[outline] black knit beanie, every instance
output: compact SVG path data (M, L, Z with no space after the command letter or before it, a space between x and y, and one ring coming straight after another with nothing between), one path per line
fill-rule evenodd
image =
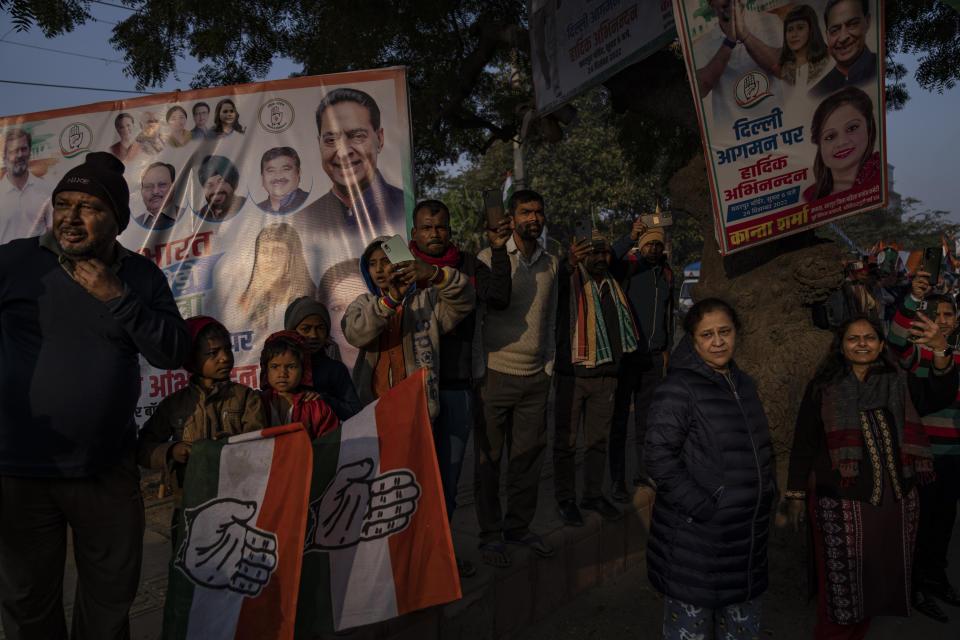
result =
M284 323L284 328L288 330L296 330L296 327L307 317L311 315L320 315L326 325L327 330L329 331L331 322L329 312L323 304L304 296L293 301L287 308L285 312Z
M69 170L59 182L53 192L52 198L62 191L77 191L97 197L109 204L115 215L120 233L128 226L130 215L129 202L130 196L128 186L123 176L125 168L123 163L111 153L103 152L91 152L86 155L84 163Z

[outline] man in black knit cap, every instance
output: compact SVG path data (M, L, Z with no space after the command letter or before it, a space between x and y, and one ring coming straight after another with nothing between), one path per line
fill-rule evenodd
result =
M67 637L62 598L67 524L71 528L78 575L71 638L129 639L129 608L136 594L141 566L144 515L134 454L137 429L133 417L140 389L138 353L157 368L180 367L187 353L189 336L162 271L149 259L123 248L115 239L130 221L129 192L123 176L124 165L110 153L89 153L84 163L68 171L53 192L53 228L39 238L17 239L0 247L0 614L7 639L58 639Z

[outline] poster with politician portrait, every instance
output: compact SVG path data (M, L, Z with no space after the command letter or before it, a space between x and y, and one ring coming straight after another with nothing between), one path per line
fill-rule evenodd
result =
M887 204L883 50L883 0L674 0L675 18L701 127L720 252L728 254Z
M374 237L407 233L413 205L412 139L405 69L390 68L162 94L0 119L0 139L5 142L2 198L16 200L17 208L0 201L0 241L39 235L51 228L50 194L61 177L92 151L108 151L123 161L130 194L131 221L119 238L120 244L153 260L166 276L183 318L205 314L219 319L230 331L235 363L232 379L255 388L259 385L259 352L267 335L283 328L285 310L291 301L304 296L326 303L331 313L330 341L336 343L346 365L351 368L357 351L345 343L339 328L347 291L355 297L364 290L357 259ZM144 363L138 417L143 422L163 397L187 384L186 371L156 371Z

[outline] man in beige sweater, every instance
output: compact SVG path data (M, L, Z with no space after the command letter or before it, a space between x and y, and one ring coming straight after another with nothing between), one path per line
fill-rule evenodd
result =
M547 403L556 345L555 337L558 263L556 257L546 252L537 242L545 223L543 198L532 190L519 190L509 199L507 215L512 219L513 233L505 247L511 265L511 289L508 307L501 310L481 306L478 316L477 353L474 375L480 380L479 391L482 414L475 433L477 474L476 503L480 530L480 546L485 564L501 567L509 566L511 561L503 543L526 545L541 557L551 557L554 552L541 538L528 529L536 511L538 483L546 440ZM509 442L507 511L502 512L499 497L501 457L505 442ZM478 260L490 267L494 248L486 248L477 255Z

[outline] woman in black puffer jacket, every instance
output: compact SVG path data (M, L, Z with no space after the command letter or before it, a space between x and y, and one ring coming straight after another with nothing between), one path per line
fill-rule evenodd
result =
M720 299L706 299L693 306L684 321L685 336L670 358L668 373L657 388L648 415L645 461L657 488L647 552L648 574L653 585L665 594L664 637L744 638L759 637L760 596L768 585L767 538L775 487L768 423L752 380L732 360L740 324L734 310Z

